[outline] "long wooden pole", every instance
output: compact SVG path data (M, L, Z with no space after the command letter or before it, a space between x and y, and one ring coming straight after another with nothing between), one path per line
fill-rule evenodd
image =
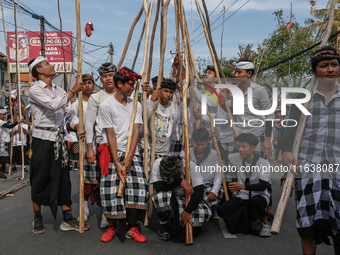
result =
M262 60L267 46L269 39L270 35L269 33L265 46L261 55L261 57L257 63L256 68L256 70L253 81L255 83L257 78L258 72L259 71Z
M133 62L131 69L134 70L135 66L139 53L141 42L143 38L144 35L146 22L144 22L142 30L138 43L136 52Z
M151 0L149 10L147 8L147 1L145 0L144 1L143 5L145 9L146 23L147 21L146 30L145 43L144 48L143 63L140 75L146 77L147 73L147 62L149 37L150 29L151 17L154 1L155 0ZM130 150L132 140L133 128L134 123L137 109L138 97L139 86L141 81L139 80L138 80L135 91L134 104L134 110L130 121L128 137L127 146L125 156L126 158ZM123 196L125 183L121 181L120 182L119 187L117 195L118 197L122 197ZM144 154L144 158L146 157Z
M218 61L218 56L215 45L214 44L212 37L210 22L209 14L208 11L205 0L202 0L203 7L206 15L206 25L212 50L213 50L214 56L216 60L217 66L219 68L220 74L222 78L225 78L225 76L223 72L223 68L221 63L222 62Z
M183 36L183 41L185 56L186 73L185 78L185 83L183 89L183 106L184 124L183 133L184 137L185 157L185 171L186 175L185 176L187 181L190 183L190 158L189 141L188 118L187 95L187 93L189 85L189 79L190 67L188 55L188 50L187 45L191 42L187 42L187 38ZM193 242L193 236L192 225L188 223L186 225L186 244L192 244ZM181 11L179 17L180 15L181 27L183 28L185 24L184 22L184 18L182 13L182 9L180 9ZM186 205L189 203L191 196L187 194L185 195L186 201ZM182 0L178 0L180 1L180 5L183 6Z
M150 180L148 168L149 163L148 150L148 131L147 110L147 95L146 91L143 91L143 120L144 142L144 169L147 181L150 182ZM144 54L145 60L147 57L147 52L149 36L149 33L151 25L152 9L150 8L150 10L145 9L145 23L148 27L149 29L146 34L144 50ZM142 78L146 81L150 81L150 78L151 66L149 62L149 69L145 68L144 73L144 78ZM148 226L149 225L148 214L146 213L145 215L144 226ZM150 44L149 61L152 61L152 57L151 46L153 43L152 38ZM159 12L159 2L158 0L157 8L157 12ZM144 0L144 6L146 6L146 0ZM153 206L149 204L148 209ZM156 16L158 16L158 13L156 13ZM152 35L152 36L154 40L154 35ZM145 53L146 50L146 55ZM146 64L147 66L147 61Z
M164 58L165 54L166 43L167 33L166 35L167 27L167 19L168 7L170 3L170 0L167 0L164 5L163 10L163 17L161 21L161 46L160 48L161 58L158 77L157 82L157 88L160 88L163 77ZM150 169L150 175L151 177L152 167L155 160L156 140L156 135L154 127L154 117L157 106L157 101L150 121L151 134L152 142L151 152ZM152 201L153 189L153 185L151 184L150 183L149 190L149 206L148 217L151 218L152 216L152 207L150 207L150 200Z
M60 23L60 29L61 45L63 54L64 70L65 78L68 90L70 90L70 89L67 77L66 63L65 58L65 53L63 39L62 21L60 10L60 4L59 0L57 0L58 4L58 11Z
M187 41L188 51L188 55L191 56L190 41L186 35L187 33L187 27L185 19L185 14L182 13L181 10L181 5L179 1L177 0L176 0L177 4L177 13L181 12L183 18L184 16L184 23L183 21L184 26L185 27L181 29L183 38L185 37ZM193 109L196 110L198 109L196 102L195 94L194 89L194 84L189 84L189 85L191 88L191 92L193 103ZM197 119L195 119L195 123L194 126L196 129L199 128L200 125ZM190 70L194 70L192 66L193 64L190 60L189 63L191 67ZM191 71L190 74L191 76ZM180 76L181 78L181 75ZM183 93L183 90L182 91Z
M194 58L191 51L190 44L188 43L188 52L190 60L189 61L191 60L191 65L193 66L196 77L199 82L203 82L202 81L199 77L196 67L194 63ZM188 29L185 23L185 16L183 4L181 4L181 8L183 16L183 23L185 24L183 28L186 36L185 36L188 42L189 41ZM223 188L224 186L225 196L226 200L229 200L228 191L225 178L225 175L223 171L221 171L222 176ZM221 168L223 167L223 165L220 153L217 142L217 138L214 138L214 142L215 144L216 150ZM211 129L214 131L214 129L212 117L209 111L210 110L207 110L207 114L210 120L211 125ZM202 24L203 22L205 20L202 20ZM197 0L196 0L196 4L197 4ZM215 67L216 69L216 64Z
M83 140L79 138L79 233L84 233L84 151ZM75 0L76 11L77 29L77 38L78 60L78 82L82 82L82 59L81 36L81 30L80 9L80 5L79 0ZM78 94L79 108L79 132L83 132L83 95L81 90Z
M151 79L151 74L153 58L153 51L155 35L159 18L160 4L161 0L158 0L157 3L156 15L155 18L151 35L150 48L149 56L148 71L147 77L150 79Z
M283 216L291 191L294 179L294 174L289 172L286 179L278 205L271 230L271 233L275 235L279 234L281 226ZM302 137L304 132L307 115L301 114L293 145L293 149L292 153L297 160L299 152ZM327 42L331 33L332 28L334 20L335 4L335 0L333 0L331 4L330 11L330 15L326 33L320 45L320 48L326 45ZM310 86L309 90L311 94L313 93L317 78L313 76ZM307 109L309 109L310 101L303 106Z
M16 15L16 11L15 2L13 1L14 21L15 25L15 29L16 49L16 74L17 80L16 78L17 88L17 96L19 112L19 117L22 118L21 97L20 75L20 67L19 48L19 39L17 25ZM24 157L23 138L23 132L22 123L20 123L19 126L20 130L21 146L22 166L22 178L24 178Z
M223 22L221 36L221 51L220 55L221 67L223 62L222 60L223 46L223 36L224 32L225 16L225 7L224 5L222 10L223 14Z
M176 49L179 63L180 67L179 79L181 86L181 90L183 89L182 85L183 77L183 66L181 54L180 34L179 31L179 19L178 0L176 0L174 1L175 13L176 33Z
M157 6L155 19L151 36L150 46L149 59L149 63L147 77L150 81L151 79L151 71L152 67L154 42L157 25L159 18L159 14L160 10L161 0L157 0ZM148 127L148 123L144 123L144 158L147 157L147 161L145 161L144 166L148 167L149 161L149 154L148 156L149 147L148 134L148 130L145 130L145 126L146 128ZM152 195L153 193L153 186L150 182L150 177L148 178L149 188L148 209L147 213L146 218L152 217L153 207ZM143 123L145 118L146 120L148 115L144 113L146 110L147 112L147 107L144 101L144 93L143 91ZM148 220L144 222L146 227L148 224ZM150 174L151 172L151 166L150 168ZM145 97L146 99L146 94Z
M117 66L117 70L119 70L126 56L126 55L129 45L130 44L134 29L142 14L144 9L144 2L139 12L133 22L130 29L126 43L120 60Z
M12 106L11 101L12 103L11 92L11 77L9 60L10 56L10 51L8 45L8 41L7 39L5 25L4 18L2 20L4 33L4 37L6 45L6 49L8 49L7 56L7 70L9 82L9 94L10 112L11 120L12 124L14 122L13 117L13 113ZM10 148L10 158L9 171L9 175L11 175L12 170L12 166L13 148L13 136L11 137ZM0 0L2 13L2 17L4 17L3 7L3 5L2 0ZM13 132L13 129L12 130Z
M29 42L27 38L25 29L22 16L21 9L19 4L19 0L17 0L17 3L20 14L22 27L23 29L25 41L27 45L28 63L30 60L30 55L29 46ZM32 87L32 75L33 74L29 73L29 79L30 87ZM34 123L33 114L31 114L31 121L32 125L31 129L32 131L34 127Z

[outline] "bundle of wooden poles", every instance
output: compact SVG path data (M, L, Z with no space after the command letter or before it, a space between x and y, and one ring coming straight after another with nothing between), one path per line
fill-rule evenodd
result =
M201 83L194 61L194 57L191 48L183 4L183 0L174 0L176 27L176 50L180 65L180 78L181 83L185 78L185 82L181 88L183 95L184 124L182 130L185 152L185 162L187 162L185 166L186 180L190 183L190 165L189 138L188 117L187 94L189 86L190 77L195 76ZM160 10L162 10L160 21L161 23L160 63L157 84L157 88L160 88L163 77L164 61L167 33L167 17L170 0L158 0L150 45L149 57L148 58L149 37L153 0L152 0L148 8L146 0L144 0L141 8L137 16L132 23L123 53L117 68L120 68L124 60L136 25L141 17L144 9L145 17L145 21L139 41L137 51L138 55L141 40L145 29L145 39L143 61L142 69L140 73L143 77L143 81L149 81L151 72L155 33L159 17ZM143 92L144 150L144 163L145 173L148 179L151 173L153 164L155 160L156 136L154 126L154 118L155 114L153 112L150 123L152 142L151 150L150 173L148 170L148 133L146 92ZM196 0L196 5L202 21L206 38L215 66L217 74L221 73L225 79L222 71L212 39L210 28L209 16L206 14L206 21L201 11L198 1ZM134 111L130 123L129 133L132 134L132 130L137 106L138 92L140 81L138 81L135 92ZM145 221L145 225L149 224L147 219L152 217L153 203L152 205L153 185L149 183L149 202L148 217ZM193 243L192 228L190 224L186 225L186 243L189 244ZM183 62L181 58L181 41L183 41L185 69L186 68L185 77L182 76ZM229 200L224 173L222 172L223 183L226 199ZM222 166L222 159L217 144L217 140L214 139L216 149L218 154L220 166ZM118 196L122 196L124 191L124 183L121 182L119 187ZM130 149L131 135L129 137L127 148L127 153ZM211 122L211 128L214 130L211 114L208 112ZM228 105L227 107L230 118L233 118ZM186 195L186 205L190 200L190 196ZM207 14L206 2L203 0L203 5ZM193 97L194 107L197 108L194 95ZM147 63L147 59L149 59L148 69L146 69ZM194 92L193 83L190 91ZM236 130L234 126L235 137L237 134ZM221 82L219 75L218 76L219 82ZM205 25L208 21L209 26ZM155 106L154 112L157 110Z

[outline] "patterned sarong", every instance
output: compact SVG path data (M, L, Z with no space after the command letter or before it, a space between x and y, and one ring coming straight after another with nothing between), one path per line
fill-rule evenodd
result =
M118 219L126 218L126 208L138 209L147 210L148 183L146 179L142 163L140 157L135 155L133 158L132 163L125 182L125 188L123 197L117 197L118 190L120 181L117 174L115 165L112 161L112 157L109 166L109 174L105 176L101 176L100 185L100 189L101 201L104 214L107 218ZM125 152L118 152L119 162L122 163L125 156Z
M157 213L163 212L171 210L171 205L170 203L173 192L178 203L179 209L179 215L181 215L185 208L185 196L175 194L173 191L168 191L164 192L160 192L154 193L152 199ZM208 205L203 201L198 205L198 206L192 213L192 219L193 227L201 227L204 222L208 222L212 214L212 213Z

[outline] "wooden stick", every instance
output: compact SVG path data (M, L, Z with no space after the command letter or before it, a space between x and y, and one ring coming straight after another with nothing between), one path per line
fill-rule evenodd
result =
M215 71L219 84L221 84L221 81L219 71L217 67L219 66L219 61L216 60L217 56L217 53L215 54L214 48L211 36L207 27L207 25L204 19L201 9L199 5L198 0L195 0L196 2L197 9L199 13L201 19L205 34L207 43L211 54L214 65ZM235 128L233 117L228 103L226 99L225 104L230 121L232 121L233 125L232 126L235 137L239 136L238 135L236 127ZM205 7L205 1L203 0L202 1ZM224 75L223 72L222 70L221 75L225 76Z
M210 21L207 7L205 1L206 0L202 0L203 6L206 14L207 22L206 24L203 15L197 2L196 0L197 7L202 21L202 22L207 41L213 60L215 69L215 73L217 74L217 78L219 77L216 66L219 68L221 77L225 78L222 65L221 62L218 61L218 57L217 52L215 46L213 42L210 25ZM237 137L238 133L236 128L234 124L233 117L227 100L225 100L225 104L229 119L233 122L232 127L235 137ZM220 79L218 79L220 84L222 84L221 83Z
M181 91L183 88L183 83L182 85L183 77L183 65L181 57L181 49L179 27L179 15L178 4L178 0L176 0L174 1L175 13L176 33L176 49L179 63L180 67L179 79L181 86ZM177 75L177 70L176 73Z
M23 29L25 41L28 45L28 51L27 49L28 58L28 62L30 62L30 55L29 46L29 42L27 38L25 29L22 16L21 9L19 4L19 0L17 0L17 3L20 14L22 27ZM31 114L31 121L32 125L31 130L33 130L34 126L34 121L33 114ZM32 87L32 75L33 74L29 73L29 79L30 87Z
M188 53L190 58L192 62L192 65L194 68L195 75L197 76L197 80L200 82L202 82L202 81L199 77L197 70L194 64L194 58L191 52L190 44L188 42ZM185 16L183 4L181 4L181 8L183 16L183 20L184 27L183 27L186 39L189 41L189 37L187 27L185 23ZM228 192L225 177L225 175L223 171L221 171L223 183L224 190L225 192L225 196L226 200L229 200ZM214 139L216 150L218 156L219 158L219 162L222 169L223 167L222 161L218 146L217 141L217 139ZM213 123L211 115L208 109L207 111L207 115L209 116L211 125L211 129L214 131ZM196 0L196 4L197 4L197 0ZM216 64L215 67L216 69Z
M271 233L275 235L279 234L282 222L283 215L290 195L294 179L294 174L289 172L286 179L278 205L271 230ZM293 145L293 149L292 153L297 160L299 151L302 138L305 127L307 116L302 113L301 114ZM335 0L333 0L331 4L330 12L330 16L328 24L326 33L320 45L320 49L321 48L326 45L327 42L331 33L332 26L333 26L335 6ZM317 78L315 76L313 76L310 86L309 90L312 95L313 93ZM305 102L304 107L309 110L310 101L306 103Z
M193 46L193 54L194 56L195 46L195 41L194 28L193 13L193 5L192 0L191 1L191 16L192 30ZM188 41L188 44L190 44L190 41Z
M154 22L153 29L151 35L150 48L149 57L148 72L147 76L150 80L151 79L151 75L153 52L154 43L155 35L157 27L157 25L159 18L160 4L161 0L158 0L157 3L157 7L156 14Z
M221 53L220 57L221 65L222 66L223 61L222 61L223 45L223 36L224 32L225 16L225 7L224 5L222 10L223 14L223 22L221 36Z
M194 84L188 85L191 87L191 91L193 103L193 107L195 111L196 110L198 109L196 102L195 94L194 89ZM183 28L181 29L182 33L182 38L186 37L186 39L188 43L187 42L189 54L190 56L190 50L191 52L190 46L190 42L186 34L185 30L187 30L187 27L185 21L184 24L185 28L183 30ZM199 129L200 125L197 119L195 119L195 123L194 127ZM177 0L177 10L182 10L181 9L181 7L179 1ZM189 70L193 70L192 67L193 64L192 64L190 60L189 62L191 69ZM185 15L184 18L185 20ZM180 11L176 11L178 12ZM183 13L182 15L184 15ZM177 18L177 15L176 16ZM191 76L191 73L190 74ZM180 76L181 78L181 75ZM183 93L183 90L182 91Z
M161 53L161 58L158 77L157 84L157 88L160 88L162 80L163 80L163 74L164 60L166 44L166 39L167 33L166 35L167 25L167 19L168 7L170 3L170 0L167 0L164 5L163 10L163 17L161 21ZM154 117L157 106L157 101L151 117L150 123L152 142L151 156L150 165L150 175L151 177L152 167L155 160L156 140L156 135L154 127ZM149 205L148 217L152 219L152 213L153 209L150 205L151 204L152 206L152 202L150 203L150 199L152 201L153 189L153 185L151 183L149 186Z
M224 78L225 78L222 65L220 61L218 61L218 55L213 41L211 31L210 20L208 11L205 0L202 0L202 2L206 16L206 24L207 30L209 37L210 44L213 51L213 54L216 60L217 66L220 72L221 77Z
M269 40L270 34L269 34L264 48L262 53L261 56L260 60L258 61L256 66L256 70L253 81L255 83L257 78L258 72L259 71L262 60L267 46Z
M138 43L136 52L133 62L133 64L131 68L133 71L136 63L137 57L138 57L141 43L142 40L144 35L146 22L144 22L142 30Z
M185 56L185 63L187 71L186 72L185 79L185 83L183 89L183 109L184 121L183 136L185 152L185 175L186 179L190 184L190 157L189 142L188 119L187 97L187 93L189 85L189 79L190 67L189 63L187 43L189 44L191 42L187 42L187 38L185 37L184 36L183 41ZM186 225L186 244L192 244L193 242L193 236L192 225L188 223ZM184 25L184 19L181 11L179 16L181 22L181 26L183 29ZM185 195L186 201L186 206L187 206L190 200L191 196L187 194ZM182 2L182 0L179 1Z
M17 88L17 96L19 112L19 118L22 118L21 98L21 94L20 77L20 68L19 49L19 41L16 16L16 11L15 2L13 1L14 21L15 25L15 29L16 49L16 74L17 80L16 78ZM24 177L24 157L23 138L23 132L22 123L20 123L19 126L20 130L21 146L22 166L22 180Z
M9 82L9 96L10 110L11 122L14 123L12 106L11 104L12 100L11 95L11 82L10 65L9 61L10 55L10 53L8 45L8 41L7 39L5 26L4 17L3 19L2 20L4 33L4 37L6 45L6 49L8 49L7 56L7 70ZM10 148L10 157L9 172L10 177L12 173L12 166L13 148L13 136L11 137ZM2 0L0 0L2 15L3 18L4 16L3 7L3 5ZM13 131L13 130L14 129L10 130Z
M83 140L79 138L79 233L84 233L84 151ZM80 5L79 0L75 0L76 11L77 29L77 38L78 60L78 82L82 82L82 60L81 37L81 30L80 9ZM78 91L79 113L79 133L83 132L83 96L82 91Z
M145 12L147 26L146 24L146 32L144 49L143 62L142 68L140 74L140 75L144 75L146 78L147 66L148 46L150 29L151 17L154 1L155 0L151 0L149 10L146 7ZM139 86L141 81L139 80L138 80L135 91L134 104L134 110L131 117L130 121L128 137L127 146L126 150L125 157L126 158L130 150L132 140L133 128L134 123L137 109L138 97ZM117 194L118 198L123 196L125 183L121 181L120 181L118 190ZM143 7L148 6L147 5L147 0L144 0Z
M66 63L65 58L65 52L64 48L63 39L62 20L60 10L60 4L59 0L57 0L58 6L58 11L60 22L60 30L61 44L63 55L64 69L65 77L67 85L68 91L70 90L70 89L67 77Z
M142 14L144 9L144 2L139 12L133 22L130 29L126 43L120 60L117 67L117 70L119 70L126 56L127 51L133 34L134 29Z
M147 181L150 182L150 179L148 169L149 160L148 155L148 131L147 110L147 95L146 91L143 91L142 95L143 105L143 120L144 142L144 169ZM150 10L145 9L145 18L144 29L146 24L147 22L150 31L151 22L152 10L150 7ZM146 81L150 81L149 70L151 73L151 70L146 69L144 73L144 75L145 75L143 79ZM145 216L144 222L144 226L148 226L149 222L148 213L146 213ZM145 46L144 51L146 50L147 51L148 44L148 39L146 39L145 42ZM147 31L146 37L149 38L149 31ZM151 51L149 54L149 62L150 60L150 55L152 55ZM158 5L157 11L159 12L159 2ZM147 57L147 52L146 53L145 58ZM150 52L151 50L151 44L150 46ZM144 5L144 7L146 2L145 0ZM154 35L151 36L154 38ZM152 58L151 56L151 60L152 62ZM153 44L153 42L150 43ZM151 206L153 206L152 203Z
M159 18L159 14L160 10L161 0L157 0L157 6L156 15L153 27L150 44L149 60L149 64L147 76L148 79L151 80L151 76L152 62L153 52L154 42L157 25ZM148 142L148 130L145 130L145 126L147 129L149 125L144 123L144 159L146 156L147 158L143 165L148 167L149 161L149 157L148 153L149 149ZM153 206L152 196L153 192L153 184L151 187L150 180L150 175L148 179L149 187L148 209L147 215L146 213L146 218L152 218ZM144 92L143 92L143 122L144 122L144 119L147 119L147 117L145 118L145 114L144 112L146 111L144 108L148 108L147 107L145 104L144 97ZM143 225L147 226L148 224L148 220L145 220L145 224ZM151 165L150 167L150 174L151 172ZM146 94L145 97L146 99Z

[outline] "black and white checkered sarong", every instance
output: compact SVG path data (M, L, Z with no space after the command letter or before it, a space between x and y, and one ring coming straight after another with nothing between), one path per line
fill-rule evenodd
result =
M328 178L316 178L314 174L314 178L295 178L294 184L295 186L295 198L297 215L296 220L296 226L299 232L307 228L312 228L316 220L325 220L329 222L329 225L334 235L338 235L340 228L340 178L334 178L330 173Z
M9 157L9 144L8 142L0 141L0 157Z
M165 192L155 192L152 197L154 205L156 209L157 213L171 210L171 205L170 203L173 192L178 203L179 209L179 215L181 215L185 208L185 196L181 196L177 195L172 191L167 191ZM209 206L202 201L198 206L192 213L192 219L193 227L201 227L204 222L208 222L212 214L211 210L210 210Z
M89 184L98 184L100 178L100 174L99 161L97 156L94 164L90 164L84 156L84 183Z
M139 156L134 155L131 166L126 179L125 184L125 188L123 197L117 197L118 190L120 181L118 177L114 163L112 161L112 157L108 167L110 172L107 176L101 176L100 185L100 193L102 206L104 214L108 218L117 219L126 218L126 208L130 208L137 209L147 210L148 183L145 176L143 165ZM123 162L125 156L125 152L118 152L119 162Z
M216 206L222 202L223 200L224 194L224 190L222 185L217 195L217 199L212 201L210 200L208 200L208 196L211 191L213 187L213 183L207 183L205 184L204 185L204 193L203 198L205 202L210 208L210 209L215 206Z

